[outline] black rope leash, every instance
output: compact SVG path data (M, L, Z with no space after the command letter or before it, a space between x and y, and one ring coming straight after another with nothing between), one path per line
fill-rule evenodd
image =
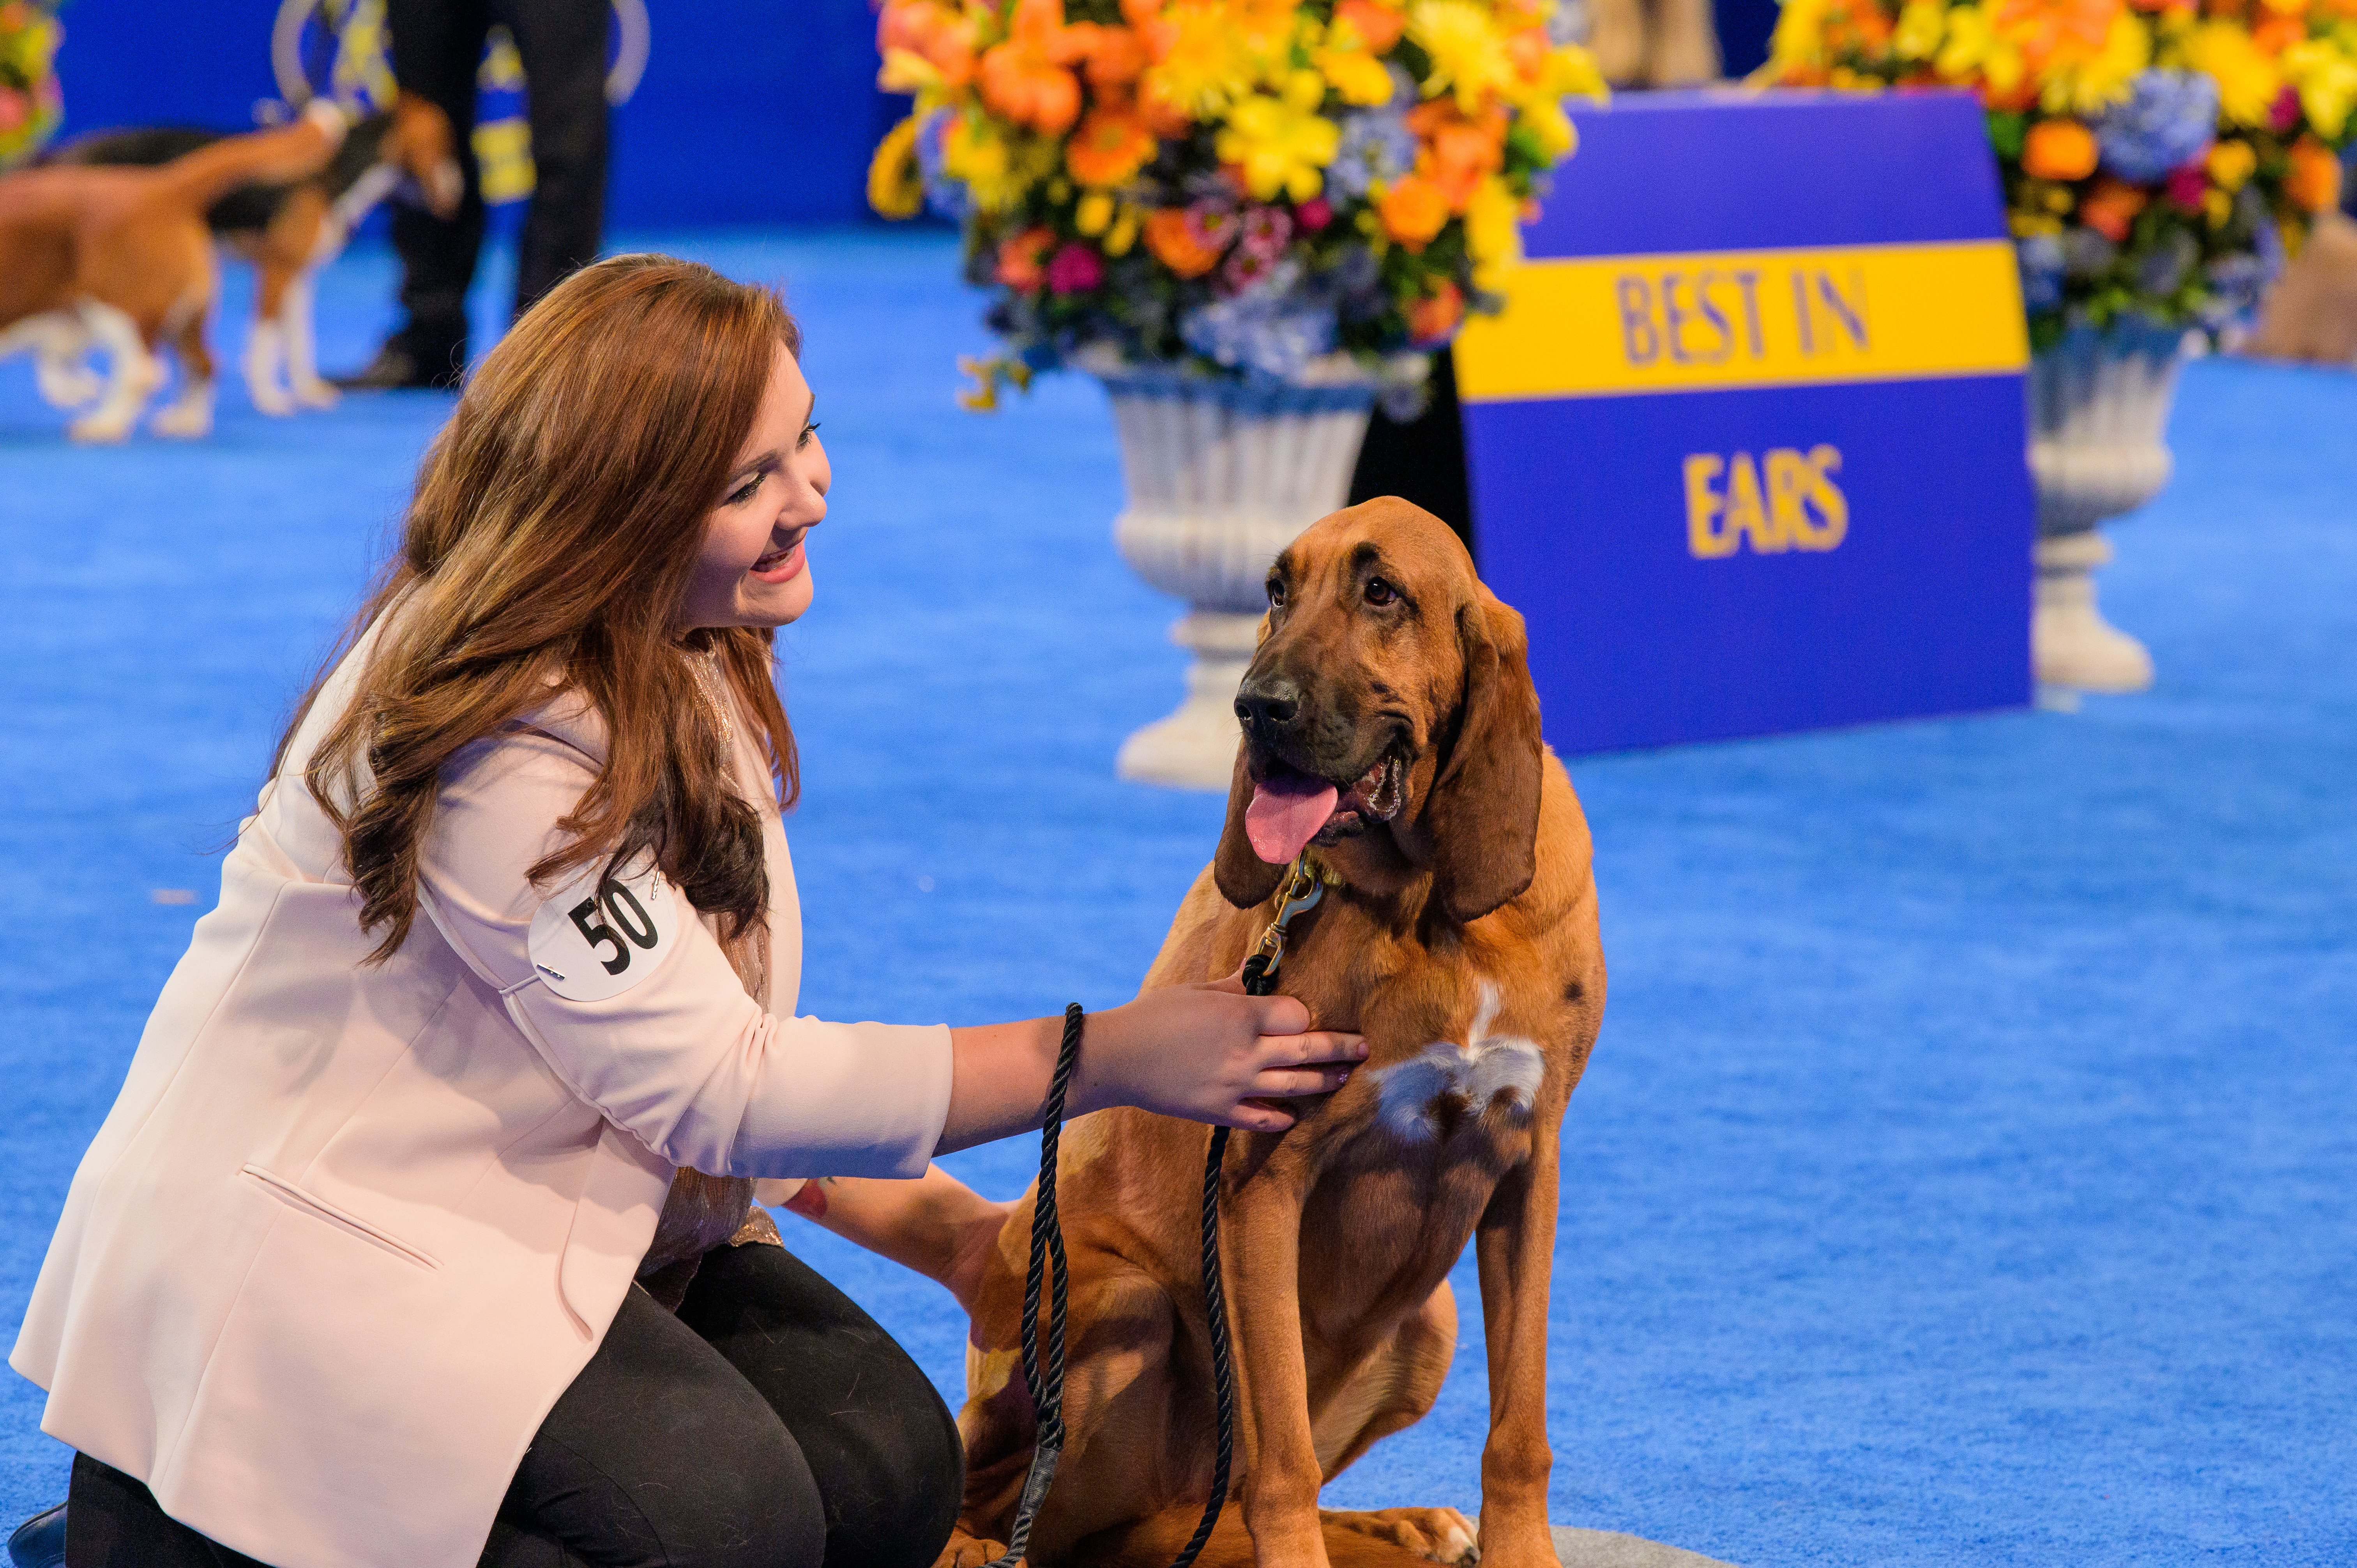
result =
M1083 1025L1082 1008L1074 1003L1066 1011L1064 1032L1046 1104L1021 1329L1025 1379L1039 1418L1034 1452L1006 1552L987 1568L1011 1568L1023 1558L1036 1517L1053 1482L1065 1436L1062 1412L1068 1270L1057 1205L1058 1157L1066 1093L1077 1062ZM1190 1568L1207 1543L1224 1506L1232 1479L1235 1427L1233 1369L1221 1262L1221 1192L1224 1156L1232 1129L1222 1125L1211 1129L1201 1194L1201 1269L1216 1406L1216 1458L1211 1494L1194 1533L1170 1568ZM1242 970L1245 993L1263 997L1274 992L1289 920L1318 901L1323 886L1306 860L1297 860L1288 876L1278 916ZM1043 1277L1052 1259L1046 1369L1040 1366L1038 1342Z
M1067 1091L1077 1063L1084 1022L1083 1009L1076 1003L1068 1005L1059 1054L1048 1093L1021 1324L1022 1361L1027 1386L1039 1418L1033 1455L1006 1552L988 1568L1010 1568L1023 1558L1035 1519L1053 1481L1063 1444L1062 1394L1068 1294L1066 1259L1058 1210L1058 1158ZM1052 1255L1054 1275L1049 1293L1049 1355L1044 1373L1039 1360L1039 1325L1044 1274Z

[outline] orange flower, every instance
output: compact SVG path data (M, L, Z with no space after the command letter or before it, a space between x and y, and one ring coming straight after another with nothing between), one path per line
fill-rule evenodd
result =
M1405 22L1404 12L1395 5L1383 4L1381 0L1339 0L1334 9L1334 21L1338 24L1347 23L1356 33L1370 53L1380 56L1392 48L1402 34Z
M2050 119L2034 125L2026 135L2021 159L2023 171L2033 177L2064 181L2083 179L2094 171L2100 153L2093 134L2082 123L2069 119Z
M1410 175L1393 183L1380 200L1378 211L1386 233L1411 252L1418 252L1437 235L1449 218L1448 202L1439 185L1421 175Z
M1081 107L1081 84L1068 66L1082 58L1082 42L1062 20L1062 0L1018 0L1007 38L985 52L980 62L980 87L985 102L999 115L1049 135L1061 134L1078 120Z
M1839 0L1826 10L1824 29L1826 48L1838 55L1852 52L1871 53L1877 51L1892 35L1893 24L1875 0Z
M1083 62L1083 73L1091 85L1102 90L1126 87L1139 77L1150 60L1144 40L1131 28L1091 23L1075 23L1066 30Z
M2081 205L2078 215L2079 220L2116 244L2125 242L2133 220L2149 202L2150 195L2145 189L2116 180L2107 178L2098 182Z
M912 54L931 64L940 74L945 86L955 90L971 81L974 66L973 21L936 0L891 0L879 16L877 42L879 53L888 58L896 49Z
M1035 290L1043 285L1046 277L1043 258L1057 238L1052 230L1043 226L1024 231L1005 241L999 248L996 271L996 281L1022 291Z
M2309 212L2324 212L2340 205L2342 170L2338 159L2316 137L2304 136L2289 149L2285 190L2294 202Z
M1104 188L1120 185L1131 178L1155 156L1158 144L1156 136L1132 107L1104 104L1093 109L1082 120L1065 147L1065 163L1073 178L1084 187Z
M2002 0L1992 19L1997 35L2018 40L2029 75L2039 77L2056 59L2093 60L2103 52L2113 21L2123 9L2124 0Z
M1159 209L1146 215L1142 231L1150 253L1180 278L1192 278L1210 271L1220 260L1220 252L1198 242L1184 209Z
M2252 31L2252 42L2258 50L2271 57L2278 55L2292 45L2306 41L2309 29L2305 15L2288 15L2270 10Z
M1419 346L1436 344L1447 338L1458 327L1464 315L1463 295L1454 283L1443 279L1437 285L1436 292L1417 301L1406 313L1412 345Z
M1463 213L1483 177L1502 168L1508 114L1503 105L1492 104L1477 119L1469 119L1458 110L1453 98L1442 97L1420 104L1406 115L1407 125L1425 140L1416 172L1430 178L1439 188L1451 212Z

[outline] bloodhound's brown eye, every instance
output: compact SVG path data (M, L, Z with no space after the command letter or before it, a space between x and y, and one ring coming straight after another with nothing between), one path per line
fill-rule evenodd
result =
M1286 601L1286 589L1282 579L1273 578L1268 581L1266 587L1268 601L1272 607L1282 607Z
M1383 578L1370 578L1363 593L1369 604L1380 607L1390 604L1398 596L1395 589Z

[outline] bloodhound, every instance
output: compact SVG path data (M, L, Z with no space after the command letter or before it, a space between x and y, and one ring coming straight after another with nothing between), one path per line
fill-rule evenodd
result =
M1289 1568L1463 1562L1475 1552L1475 1530L1455 1509L1321 1511L1320 1485L1432 1406L1451 1360L1458 1313L1447 1278L1469 1238L1477 1244L1491 1409L1478 1540L1483 1568L1550 1566L1545 1363L1561 1120L1598 1032L1606 991L1587 827L1564 768L1543 744L1522 618L1490 594L1448 528L1407 502L1386 497L1327 517L1302 534L1271 568L1265 631L1236 702L1244 730L1218 854L1181 903L1147 988L1233 974L1268 925L1287 864L1308 850L1329 883L1321 902L1294 920L1278 988L1308 1004L1315 1027L1363 1032L1372 1054L1347 1083L1281 1134L1236 1133L1225 1156L1223 1261L1240 1389L1236 1485L1201 1562ZM1161 1568L1190 1535L1212 1485L1215 1415L1197 1230L1207 1127L1125 1108L1081 1117L1063 1133L1060 1194L1071 1271L1066 1450L1028 1548L1031 1563ZM1007 1219L976 1303L968 1355L967 1489L943 1565L984 1563L1007 1536L1029 1459L1036 1420L1019 1368L1018 1335L1032 1194Z

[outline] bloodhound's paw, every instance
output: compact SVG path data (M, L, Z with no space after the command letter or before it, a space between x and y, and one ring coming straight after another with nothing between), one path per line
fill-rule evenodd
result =
M934 1563L934 1568L980 1568L1004 1555L1006 1543L974 1537L960 1527L955 1529Z
M1321 1511L1321 1518L1330 1526L1374 1537L1405 1548L1432 1562L1453 1565L1469 1565L1479 1561L1478 1530L1473 1522L1455 1508L1407 1508L1364 1511Z

